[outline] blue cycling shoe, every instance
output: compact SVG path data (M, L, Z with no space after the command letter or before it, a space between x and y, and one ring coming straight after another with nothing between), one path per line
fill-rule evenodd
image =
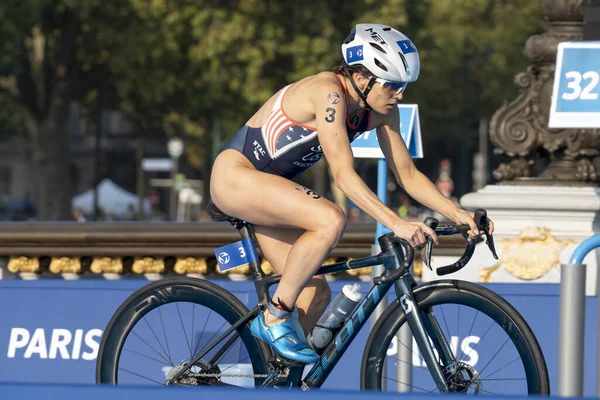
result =
M251 325L251 331L254 336L259 338L267 343L281 355L286 358L304 364L316 363L321 358L307 344L303 331L299 324L297 310L293 312L283 311L277 308L269 302L268 309L271 314L275 317L286 320L271 326L267 326L265 322L263 313L260 313L254 320Z

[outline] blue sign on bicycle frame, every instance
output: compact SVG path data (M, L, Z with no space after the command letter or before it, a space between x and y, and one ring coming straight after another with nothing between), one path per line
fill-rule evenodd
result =
M256 261L258 258L254 249L254 245L250 239L244 239L244 240L233 243L214 249L215 254L219 269L222 272L247 265L251 262Z
M407 147L412 158L422 158L423 154L418 109L417 104L398 104L400 120L400 133ZM377 140L376 129L373 129L358 136L352 143L352 150L355 157L360 158L385 158Z
M596 42L563 42L559 44L558 49L549 124L549 128L600 128L600 41Z

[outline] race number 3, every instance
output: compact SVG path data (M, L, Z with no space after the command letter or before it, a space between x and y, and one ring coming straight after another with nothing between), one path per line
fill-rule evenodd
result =
M593 91L597 88L600 80L600 74L595 71L588 71L583 73L583 74L578 71L569 71L564 74L567 81L567 89L562 95L562 99L567 100L598 100L598 93Z

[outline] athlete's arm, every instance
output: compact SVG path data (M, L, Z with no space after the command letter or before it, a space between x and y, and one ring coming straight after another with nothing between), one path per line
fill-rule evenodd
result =
M394 106L387 115L383 116L383 124L376 128L379 143L383 153L399 185L401 185L410 196L425 206L445 216L453 221L470 225L475 235L479 232L471 217L466 218L467 212L458 207L450 200L440 193L436 186L423 174L416 168L404 141L399 132L399 110Z
M333 83L322 84L313 91L312 98L315 109L316 126L321 147L330 167L335 184L340 188L350 200L366 213L401 237L407 239L412 245L424 243L424 231L435 237L435 233L431 230L402 220L397 214L383 204L358 175L354 169L352 152L346 128L346 103L339 85Z

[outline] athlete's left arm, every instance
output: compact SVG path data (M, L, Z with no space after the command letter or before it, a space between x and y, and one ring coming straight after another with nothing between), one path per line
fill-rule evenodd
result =
M405 143L400 134L399 119L399 109L394 106L387 115L378 115L382 123L376 129L379 143L383 153L397 181L410 196L425 206L445 216L456 223L469 224L476 234L477 230L471 214L456 206L452 201L445 197L429 179L416 168Z

